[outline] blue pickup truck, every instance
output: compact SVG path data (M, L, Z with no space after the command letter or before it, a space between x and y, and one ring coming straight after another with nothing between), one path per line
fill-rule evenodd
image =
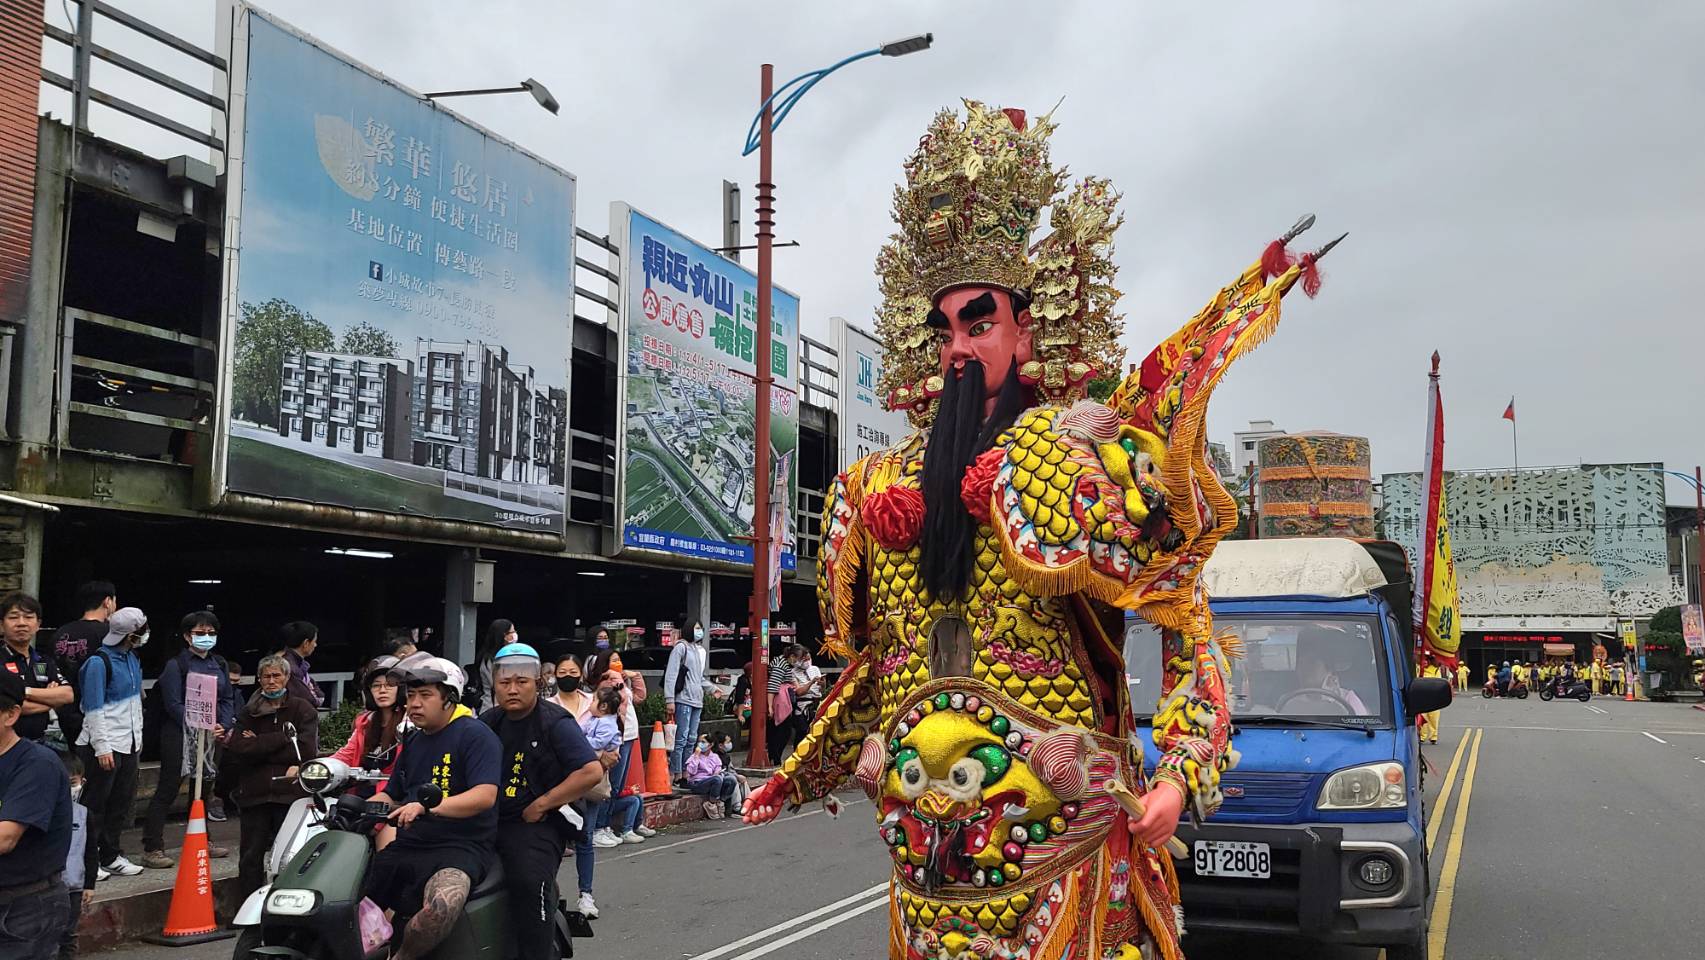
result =
M1178 864L1186 922L1191 929L1288 936L1321 942L1382 946L1391 960L1427 957L1429 874L1417 714L1447 705L1451 695L1446 681L1414 677L1410 576L1402 549L1390 542L1313 538L1230 542L1219 546L1203 573L1217 632L1232 632L1242 641L1243 657L1233 660L1227 684L1240 763L1221 780L1225 803L1210 820L1187 819L1179 833L1191 856ZM1150 709L1161 692L1160 642L1151 625L1131 617L1125 643L1130 700L1138 710Z

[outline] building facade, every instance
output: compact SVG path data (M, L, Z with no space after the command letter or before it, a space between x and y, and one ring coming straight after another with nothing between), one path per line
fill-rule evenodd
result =
M1246 430L1234 432L1234 439L1231 452L1233 465L1238 476L1244 476L1257 467L1258 459L1258 446L1261 440L1284 435L1285 431L1276 427L1272 420L1251 420Z
M286 354L282 367L278 428L280 436L360 455L407 461L413 437L409 413L413 366L407 361L318 351L294 351Z
M1504 660L1536 660L1571 649L1576 659L1586 659L1595 643L1604 643L1612 656L1620 656L1622 627L1647 620L1660 609L1683 602L1682 582L1671 570L1662 475L1655 464L1612 464L1495 471L1460 471L1447 474L1448 519L1459 586L1463 654L1473 669ZM1418 473L1384 475L1382 514L1386 536L1406 545L1413 561L1421 521L1421 479Z
M529 484L562 483L566 468L567 391L537 386L532 366L511 365L506 347L475 341L452 342L422 339L417 342L417 375L413 388L413 463L502 483Z

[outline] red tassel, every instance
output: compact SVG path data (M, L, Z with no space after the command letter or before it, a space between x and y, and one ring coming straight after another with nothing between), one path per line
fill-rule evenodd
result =
M1291 266L1294 261L1291 255L1286 249L1284 241L1280 240L1274 240L1267 245L1261 257L1261 268L1265 279L1281 275Z
M1320 291L1322 279L1318 265L1317 255L1313 253L1302 254L1299 260L1302 268L1301 283L1305 295L1312 299L1316 297Z

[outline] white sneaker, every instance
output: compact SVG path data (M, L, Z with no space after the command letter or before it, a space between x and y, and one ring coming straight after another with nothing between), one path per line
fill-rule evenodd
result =
M643 824L635 828L634 832L638 833L641 837L649 838L656 835L657 831Z
M113 876L128 877L139 875L143 872L143 867L130 861L122 855L118 855L114 859L103 865L103 869Z
M98 866L97 871L97 882L104 881L111 877L111 873L104 868Z
M642 835L635 831L630 830L619 837L623 843L633 844L642 843L647 839Z
M576 903L575 910L589 919L596 918L600 915L592 896L588 893L581 893Z
M610 830L607 828L596 832L591 840L595 847L605 848L616 847L622 845L622 840L618 837Z

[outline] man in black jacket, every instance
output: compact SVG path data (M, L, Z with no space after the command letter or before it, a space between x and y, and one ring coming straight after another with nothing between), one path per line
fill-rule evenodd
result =
M560 706L539 696L540 657L530 645L512 642L496 652L492 672L496 705L481 716L502 741L502 771L498 787L497 851L504 869L519 956L524 960L555 958L553 924L558 897L556 875L575 825L561 812L600 783L605 770L574 719Z

